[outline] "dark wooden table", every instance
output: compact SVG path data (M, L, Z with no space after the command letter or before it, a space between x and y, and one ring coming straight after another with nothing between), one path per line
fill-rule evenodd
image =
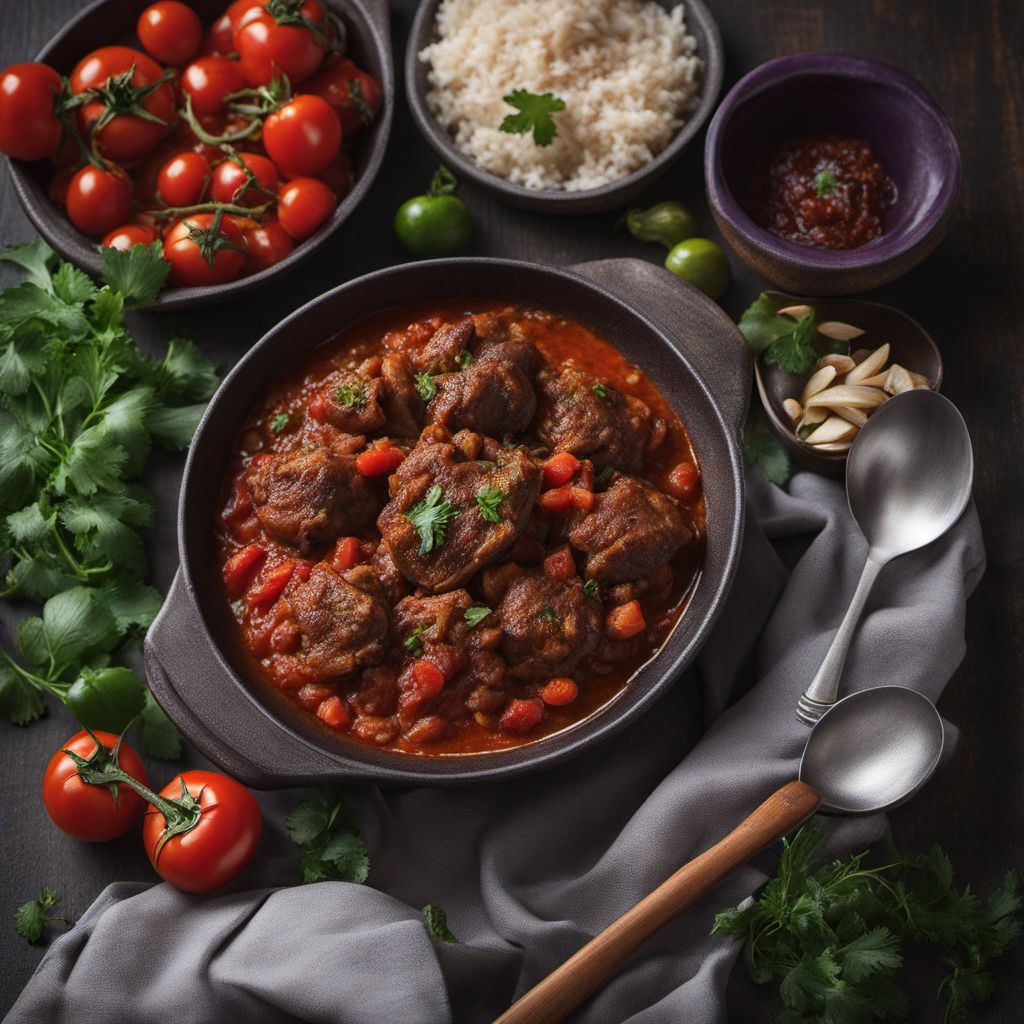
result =
M1021 455L1024 391L1020 301L1024 246L1024 96L1020 56L1024 51L1024 7L1016 0L949 0L920 5L884 0L809 3L792 0L710 0L725 42L728 86L745 72L773 56L812 50L839 50L889 59L924 81L951 118L964 157L963 189L949 235L934 256L904 279L870 296L902 308L933 333L946 361L945 393L962 409L972 432L977 458L976 493L989 553L988 572L968 608L966 656L943 699L941 711L963 729L963 748L939 781L891 817L897 844L920 850L940 841L966 879L985 891L1024 851L1024 686L1024 626L1018 582L1024 575L1024 459ZM0 964L0 1012L6 1012L42 955L17 937L10 924L12 910L46 883L63 893L63 912L78 916L109 881L152 878L136 837L97 847L72 842L54 829L43 814L38 791L45 759L70 732L71 718L62 709L24 730L0 723ZM401 201L424 188L437 161L416 132L400 95L386 166L366 202L322 254L276 288L230 306L177 315L136 317L136 336L155 353L175 332L194 338L209 355L230 366L268 327L309 298L356 275L406 259L391 233L391 216ZM558 265L614 254L656 259L656 252L614 229L616 214L557 220L502 208L481 192L464 189L479 228L472 252L523 258ZM47 0L26 4L3 0L0 66L28 58L82 5L81 0ZM151 481L161 500L151 548L157 585L165 589L175 568L173 514L179 464L165 459L155 467ZM681 198L697 212L703 231L715 236L703 197L700 138L646 199ZM988 1023L1024 1020L1024 947L1018 947L1001 965L997 998L974 1019ZM33 237L5 176L0 204L0 244L6 246ZM733 258L734 281L723 303L736 316L764 284ZM393 17L397 67L416 0L398 0ZM734 1019L772 1019L768 1011L735 1013ZM2 616L9 622L18 612L7 607Z

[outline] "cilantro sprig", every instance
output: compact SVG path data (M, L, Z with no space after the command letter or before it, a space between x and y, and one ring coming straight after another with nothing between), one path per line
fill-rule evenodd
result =
M459 941L449 928L445 911L439 906L432 904L427 904L422 911L425 925L429 933L440 941L450 944L455 944Z
M418 395L423 402L428 403L436 396L438 388L437 378L428 372L419 372L414 375L414 383L415 389Z
M466 609L464 613L464 619L470 628L474 628L484 621L488 617L493 613L491 607L482 606L472 606Z
M499 127L502 132L518 134L532 133L535 144L545 147L551 144L559 131L552 114L565 110L565 102L551 93L535 94L523 89L516 89L510 94L503 97L503 101L519 112L505 116Z
M448 525L461 513L443 495L440 485L433 485L427 492L424 499L414 505L405 515L420 538L421 542L418 554L423 558L444 544Z
M356 883L365 882L369 872L369 858L353 812L349 803L350 791L344 787L320 787L298 805L286 819L286 829L290 838L302 851L299 866L300 874L304 883L334 880Z
M791 462L788 454L778 439L774 437L763 421L753 421L746 426L744 437L744 453L747 464L760 470L771 483L781 486L787 482L791 474Z
M738 326L755 355L762 355L766 362L776 364L783 371L796 374L808 373L821 355L841 350L841 346L820 334L813 313L798 320L788 316L779 316L777 311L783 304L763 292L742 314Z
M37 943L42 939L45 927L48 923L57 922L66 924L71 923L68 918L49 914L50 909L61 899L56 892L48 887L44 886L37 897L20 905L15 912L14 919L15 929L20 936L30 943Z
M493 486L487 485L481 488L476 495L476 503L481 516L485 521L493 523L501 523L503 518L500 512L500 506L507 496L505 492Z
M134 673L109 662L139 640L159 609L161 596L147 583L143 534L153 521L153 497L138 484L154 442L173 451L186 448L219 376L191 342L175 337L159 361L139 350L125 324L125 310L154 300L169 271L158 246L103 251L105 284L97 285L71 264L61 262L43 242L35 241L0 254L27 272L24 282L0 291L0 597L42 602L42 614L24 619L18 632L18 657L0 650L0 711L16 724L25 725L44 713L46 694L64 702L86 725L120 731L137 715L143 726L142 746L154 756L174 756L181 746L176 733Z
M839 185L839 181L834 171L830 168L826 168L816 174L814 181L815 190L817 198L825 198L832 194Z

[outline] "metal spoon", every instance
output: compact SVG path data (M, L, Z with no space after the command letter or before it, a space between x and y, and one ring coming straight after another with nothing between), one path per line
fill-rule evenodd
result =
M918 692L892 685L856 692L834 705L811 730L800 765L798 779L781 787L721 841L684 866L527 993L497 1019L494 1024L558 1024L611 977L637 948L685 907L691 905L747 860L783 836L819 809L838 814L867 814L885 810L910 798L929 780L941 758L944 741L943 723L932 703Z
M845 477L850 511L870 545L865 566L848 609L822 665L798 702L798 718L811 724L836 702L846 656L870 591L881 569L892 559L928 545L944 535L958 521L970 498L973 476L973 457L968 430L958 410L937 392L916 389L894 397L879 408L860 431L849 455Z

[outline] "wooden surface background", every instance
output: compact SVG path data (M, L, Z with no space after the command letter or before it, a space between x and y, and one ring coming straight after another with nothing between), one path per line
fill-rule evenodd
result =
M988 571L967 611L967 654L942 703L941 711L963 729L963 746L953 764L911 804L891 815L897 844L923 850L940 841L966 880L986 891L1009 866L1024 866L1024 701L1020 580L1024 574L1024 459L1021 452L1024 399L1022 289L1024 210L1024 7L1019 0L953 0L911 4L895 0L708 0L725 40L727 88L749 69L774 56L810 50L846 51L891 60L922 80L950 117L963 154L963 188L948 236L938 252L906 278L869 296L902 308L932 332L946 359L945 393L961 408L971 429L977 457L976 493L989 553ZM0 1012L6 1012L42 955L16 936L10 922L14 908L46 883L63 893L63 912L77 917L110 881L152 879L136 836L102 846L74 843L55 830L45 817L37 792L46 758L72 730L69 715L60 710L25 730L0 722ZM276 287L235 305L176 315L136 317L136 336L155 352L176 332L194 338L208 354L228 366L271 325L304 301L353 276L406 259L392 235L390 218L401 201L424 188L437 162L411 123L400 89L388 159L366 202L319 257ZM617 214L558 220L503 208L483 193L464 189L479 229L472 251L560 265L615 254L657 259L657 248L638 244L614 227ZM83 4L83 0L0 0L0 66L28 58ZM155 467L152 480L161 501L151 550L157 585L166 588L176 561L173 525L178 463L168 460ZM715 236L702 194L701 137L645 199L681 198L697 213L703 231ZM1018 947L1001 965L997 998L974 1018L982 1023L1024 1020L1024 948ZM0 246L32 237L4 172L0 172ZM736 316L764 284L733 258L734 281L722 304ZM752 998L737 980L734 1021L772 1020L771 1006ZM400 0L392 6L398 70L415 0ZM921 990L926 1004L935 986L925 978ZM917 1019L938 1022L942 1014L927 1012ZM18 610L5 607L8 623Z

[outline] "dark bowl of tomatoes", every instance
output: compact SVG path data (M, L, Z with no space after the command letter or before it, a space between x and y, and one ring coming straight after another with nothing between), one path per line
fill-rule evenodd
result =
M343 285L314 300L281 322L254 346L225 379L197 431L184 472L178 523L180 570L158 618L147 635L145 648L147 671L154 695L186 736L213 761L247 784L268 788L318 782L360 780L399 785L450 785L525 774L563 761L617 731L647 709L675 683L705 641L729 591L736 567L743 525L743 464L740 439L750 388L751 354L729 318L701 293L653 265L638 260L607 260L563 270L510 261L467 258L431 261L384 269ZM499 486L494 518L477 512L470 497L463 513L448 528L448 547L443 536L433 538L443 557L481 559L455 580L433 580L426 590L407 587L404 602L378 591L369 576L384 584L386 565L371 560L382 552L385 512L375 521L364 517L361 535L369 539L339 535L355 529L301 514L299 520L317 532L301 538L286 534L288 543L307 544L306 555L283 551L289 562L274 561L282 552L255 551L247 510L237 517L232 482L245 461L238 453L257 449L265 456L258 466L268 468L267 458L279 467L292 458L325 462L326 474L298 472L298 491L281 477L267 485L276 490L286 517L295 500L323 502L321 487L340 483L333 470L344 463L350 501L313 507L332 508L338 516L362 516L371 490L382 501L389 479L378 473L398 473L403 460L386 458L396 453L375 417L378 397L398 416L402 411L385 395L401 374L402 357L396 349L392 355L366 357L368 336L389 338L384 345L408 345L414 334L422 344L421 324L428 324L437 337L473 346L472 359L457 360L467 374L474 368L478 382L498 366L500 380L523 380L514 369L499 364L521 350L493 345L503 330L504 303L523 312L530 331L540 332L536 344L545 360L559 358L563 374L593 373L617 383L583 385L591 413L599 417L629 410L629 431L655 429L655 421L636 417L639 404L618 388L639 388L669 431L641 449L662 455L645 456L640 470L648 484L634 477L620 484L613 470L603 487L630 489L648 495L658 511L646 520L660 537L662 515L677 519L663 494L652 495L650 488L664 488L700 509L697 531L686 543L698 543L696 559L686 561L686 588L643 636L636 636L635 660L621 672L609 663L603 665L612 680L611 690L582 673L578 688L564 679L550 680L546 663L537 685L543 686L546 726L529 732L523 716L532 709L539 717L541 700L510 700L503 713L493 705L476 720L481 727L498 731L481 733L468 715L468 744L424 736L418 725L397 740L355 730L357 723L375 729L373 713L351 721L345 697L338 697L330 681L348 677L352 664L342 650L350 643L360 665L387 672L389 664L406 663L410 658L433 659L432 675L438 673L437 645L422 628L409 629L418 602L454 601L461 635L471 632L488 616L487 608L464 608L469 590L485 596L484 567L499 567L504 552L511 562L533 565L519 583L510 582L504 601L518 602L522 589L555 587L551 601L562 609L562 588L575 588L568 614L583 616L584 628L610 637L614 623L618 640L636 632L614 617L640 605L636 599L614 597L613 588L588 590L576 574L567 548L508 531L517 515L522 525L531 507L553 517L566 512L554 502L566 496L570 508L603 508L602 499L585 488L600 486L594 467L604 465L597 455L594 462L542 453L526 444L501 443L484 437L494 455L470 455L456 474L494 472L518 510L503 504ZM303 685L300 692L287 675L268 678L250 643L256 634L266 636L265 619L242 616L244 608L281 609L283 601L303 605L311 617L303 627L335 635L288 651L307 659L305 667L327 674L327 687ZM380 317L407 324L422 308L456 309L455 318L470 316L467 310L500 310L478 315L497 324L499 333L487 335L483 326L438 327L436 317L415 324L397 341ZM333 360L342 340L355 337L351 357L360 360L358 373L383 373L383 377L356 383L337 362L326 393L318 392L320 376L307 377L306 364ZM528 633L514 654L501 649L509 664L534 655L529 631L561 620L544 603L536 619L528 613L521 621ZM349 415L365 416L366 438L337 434L330 424ZM650 572L666 568L668 554L650 537L644 555ZM396 445L422 447L447 434L435 434L430 419L415 442L419 427ZM689 498L672 482L680 465L695 470L699 461L699 473L690 475ZM353 460L330 447L339 439L345 444L370 445ZM275 457L250 438L255 415L267 445L282 450ZM401 557L413 560L424 557L421 543L413 538ZM494 597L495 606L489 623L503 622L505 602ZM562 391L567 416L572 416L575 390ZM420 660L409 666L417 687L432 681L419 678ZM343 592L356 601L346 612L335 601ZM341 578L370 588L360 598ZM471 664L495 666L494 650ZM389 535L386 550L399 559L399 544ZM549 341L559 331L570 332L559 348ZM441 486L428 492L427 503L439 503ZM548 436L547 451L567 450ZM488 496L469 482L478 504ZM232 589L247 572L246 592ZM506 415L501 403L490 406L492 415ZM530 413L528 408L518 430L529 429ZM537 491L542 458L545 490ZM376 601L399 602L378 612ZM450 443L438 441L437 451L453 451ZM606 658L599 647L590 647L594 659ZM507 547L517 537L524 541L523 549ZM493 547L500 535L506 539L500 551ZM542 550L536 555L525 550L531 543ZM443 393L453 380L436 382ZM375 686L366 672L359 683ZM395 310L395 295L402 296L402 309ZM460 444L474 443L464 430ZM325 607L335 607L335 615L322 615ZM366 626L375 637L360 637ZM670 426L684 418L685 429ZM276 636L270 637L271 648L278 649ZM326 559L314 564L301 558ZM426 409L419 404L419 423ZM393 523L403 530L400 515ZM321 526L335 534L319 533ZM575 343L582 338L585 352ZM492 685L503 685L494 675Z
M9 101L0 112L0 150L6 152L14 189L31 221L53 249L93 275L102 271L101 247L160 243L171 268L168 285L150 308L174 309L232 300L255 290L298 265L327 242L363 198L380 168L391 124L393 83L387 4L375 0L238 0L225 9L225 0L157 0L98 0L65 26L37 55L35 63L16 65L4 72L4 88L23 97L20 108ZM40 95L53 97L42 110ZM46 111L56 102L57 120Z
M748 265L788 291L811 295L849 294L879 287L900 277L924 260L942 240L959 188L961 157L949 122L924 86L900 69L877 60L843 54L811 53L783 57L767 62L742 78L724 98L709 127L705 150L705 176L711 212L729 244Z

